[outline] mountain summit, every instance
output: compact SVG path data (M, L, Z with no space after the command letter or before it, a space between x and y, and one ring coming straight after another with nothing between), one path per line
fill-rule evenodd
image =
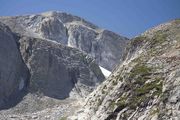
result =
M127 43L128 43L128 39L125 37L119 36L119 35L107 30L102 29L87 21L79 17L69 14L61 12L53 11L49 11L51 12L46 12L41 14L33 15L20 16L10 17L0 17L0 21L10 27L13 32L32 37L51 40L71 47L76 48L88 54L95 59L98 64L104 68L111 71L114 67L118 64L121 57L124 49Z

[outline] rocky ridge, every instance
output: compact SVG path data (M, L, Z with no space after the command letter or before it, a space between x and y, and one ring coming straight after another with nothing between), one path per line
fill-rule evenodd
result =
M84 104L84 107L73 118L80 120L171 120L169 119L176 120L180 119L180 111L179 113L180 105L180 86L180 44L180 20L178 19L158 26L133 39L127 48L122 61L123 61L114 71L107 80L102 83L94 92L89 95Z

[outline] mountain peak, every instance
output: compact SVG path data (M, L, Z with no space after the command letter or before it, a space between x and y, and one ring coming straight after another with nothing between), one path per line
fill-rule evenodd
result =
M111 31L102 29L91 23L87 21L82 18L63 12L55 11L50 11L39 14L25 16L7 17L0 17L0 21L10 27L13 32L21 34L27 36L34 37L42 39L46 39L58 42L65 45L76 48L88 54L92 57L95 58L96 62L100 64L103 67L111 71L116 64L119 63L119 59L120 59L123 52L124 48L128 42L128 38L119 35Z
M48 12L39 13L44 16L49 16L47 17L56 15L63 12L55 11L46 11Z

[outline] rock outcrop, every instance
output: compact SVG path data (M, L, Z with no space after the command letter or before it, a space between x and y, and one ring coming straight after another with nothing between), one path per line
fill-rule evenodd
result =
M19 41L20 45L20 50L24 60L28 67L31 73L30 82L29 88L30 92L38 92L42 93L46 96L52 97L53 98L62 99L69 98L72 92L72 98L74 93L75 94L79 97L84 97L88 95L94 88L104 80L104 77L100 69L93 59L84 54L78 50L68 47L62 45L54 42L41 39L25 37L21 37Z
M119 60L122 56L122 54L127 43L128 43L128 39L124 37L118 35L112 32L107 30L101 29L91 23L86 21L82 18L65 13L57 12L46 12L48 13L44 13L36 15L17 16L13 17L0 17L0 21L7 25L11 28L13 32L18 33L22 35L39 38L48 39L54 41L56 41L62 44L76 48L77 48L82 51L89 54L91 57L95 58L96 62L101 66L109 70L112 70L119 62Z
M84 51L94 58L95 58L97 63L101 66L111 71L115 66L116 65L118 64L126 45L128 41L127 38L121 37L118 35L110 31L106 30L95 30L91 28L88 28L88 27L74 22L67 25L69 38L68 39L68 46L71 46L79 49L82 51Z
M115 70L106 81L101 84L91 95L89 95L82 110L78 112L77 117L78 120L171 120L169 119L176 120L180 119L180 91L180 27L180 19L164 24L147 31L143 34L137 37L132 40L127 48L122 61L123 61Z

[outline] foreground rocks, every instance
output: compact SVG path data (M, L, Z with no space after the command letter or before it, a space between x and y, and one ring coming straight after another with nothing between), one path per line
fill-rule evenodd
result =
M81 102L84 102L79 97L78 101L77 99L70 99L60 100L52 98L45 96L40 97L36 95L28 94L27 94L22 102L15 107L11 108L12 109L2 110L0 112L0 120L61 120L61 118L67 118L67 116L71 116L77 110L82 106ZM33 103L33 108L32 106Z
M180 120L180 113L179 108L180 103L179 99L180 83L180 20L175 20L168 23L160 25L146 32L138 37L134 38L127 48L126 52L124 55L122 64L120 64L107 80L100 85L86 100L84 107L73 118L80 120Z

